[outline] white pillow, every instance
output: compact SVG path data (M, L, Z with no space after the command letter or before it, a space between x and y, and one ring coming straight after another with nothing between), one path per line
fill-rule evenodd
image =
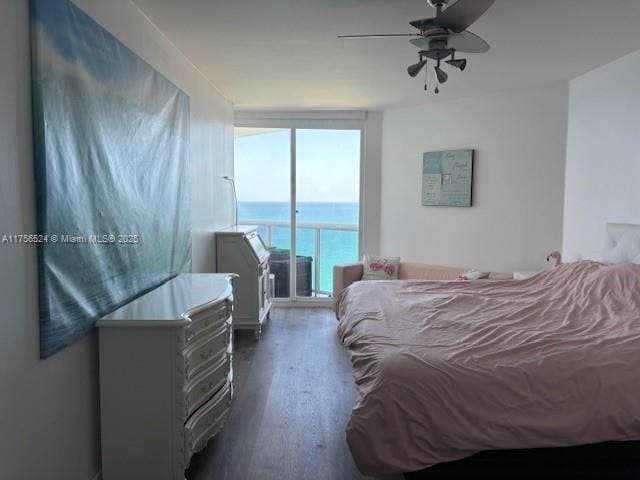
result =
M385 257L370 255L364 255L363 260L363 271L362 280L393 280L398 278L398 269L400 261L400 257Z
M483 272L473 269L472 269L459 276L460 281L461 280L474 280L485 279L489 278L490 274L490 272Z

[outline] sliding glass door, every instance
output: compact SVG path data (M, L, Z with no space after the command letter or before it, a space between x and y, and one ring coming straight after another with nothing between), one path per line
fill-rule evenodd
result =
M357 260L359 256L360 141L361 130L313 129L272 129L237 127L235 131L235 178L238 196L239 224L258 224L260 236L271 251L271 270L274 277L275 297L288 300L331 299L333 265Z
M289 284L289 261L291 242L291 131L287 129L235 128L234 165L238 205L238 223L256 225L263 241L271 252L271 272L275 275L274 296L278 298L289 298L291 294Z
M313 266L308 275L304 269L297 278L297 297L327 297L331 295L333 279L333 265L358 260L358 250L360 147L360 130L298 129L296 133L296 196L296 244L298 257L311 258Z

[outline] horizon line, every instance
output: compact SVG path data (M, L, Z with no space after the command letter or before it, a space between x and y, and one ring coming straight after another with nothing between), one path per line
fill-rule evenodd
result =
M291 203L290 201L278 200L238 200L238 203ZM359 201L318 201L314 200L310 201L306 200L304 201L299 201L296 203L324 203L333 204L340 203L359 204Z

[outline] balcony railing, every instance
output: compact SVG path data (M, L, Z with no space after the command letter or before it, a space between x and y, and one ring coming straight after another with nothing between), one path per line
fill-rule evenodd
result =
M321 279L322 251L322 231L335 231L358 232L358 225L340 224L317 222L296 222L297 229L306 229L314 231L315 248L313 257L314 261L313 271L314 277L313 292L315 296L331 296L332 291L322 290ZM277 245L273 245L273 232L274 228L291 228L291 223L287 221L263 220L240 220L238 224L247 225L254 225L265 228L267 233L263 241L270 247L284 247ZM357 256L357 244L355 255ZM284 248L288 248L287 244ZM351 260L356 260L356 257Z

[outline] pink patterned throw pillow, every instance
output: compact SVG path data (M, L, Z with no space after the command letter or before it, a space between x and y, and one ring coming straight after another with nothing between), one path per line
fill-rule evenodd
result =
M369 255L364 255L363 262L363 271L362 280L392 280L398 278L398 268L400 261L400 257L384 257Z

